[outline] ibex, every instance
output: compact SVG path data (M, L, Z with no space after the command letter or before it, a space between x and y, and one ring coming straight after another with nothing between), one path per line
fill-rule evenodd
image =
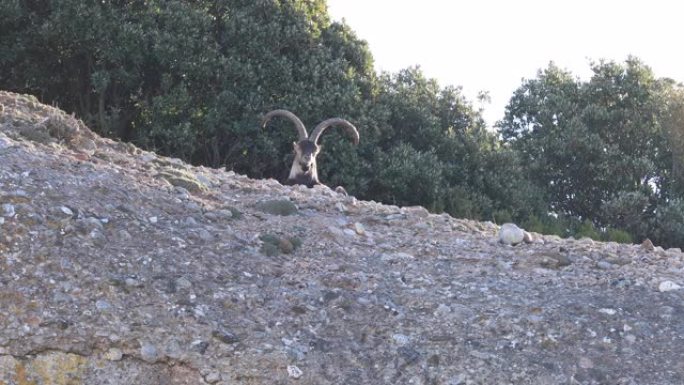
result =
M262 121L262 127L266 127L266 124L274 117L279 116L287 118L293 122L298 133L298 142L293 142L295 157L288 177L285 184L292 185L298 184L305 185L310 188L316 185L322 184L318 178L316 161L316 157L321 149L317 142L321 134L330 126L339 126L343 128L352 139L355 145L359 143L359 135L357 129L349 121L339 118L333 118L325 120L317 125L309 138L305 127L301 120L294 114L289 111L280 109L268 112L264 117Z

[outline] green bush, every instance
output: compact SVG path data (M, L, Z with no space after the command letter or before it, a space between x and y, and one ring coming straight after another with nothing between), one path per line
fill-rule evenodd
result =
M633 243L633 239L629 233L623 230L618 229L608 228L605 234L605 240L620 243Z
M622 229L628 233L635 239L642 239L647 237L652 231L652 213L648 196L640 191L634 191L630 192L622 191L604 205L603 215L607 224L612 228Z
M588 219L584 220L577 228L574 233L574 237L579 239L580 238L586 237L590 238L594 240L601 240L601 234L596 228L592 222Z
M443 165L434 154L421 152L406 144L401 144L391 149L388 154L380 154L377 165L378 179L373 183L372 192L382 201L398 205L411 205L424 204L427 208L435 210L442 195L442 188L444 184L443 175Z
M674 199L658 207L656 214L657 231L655 233L656 236L654 240L655 243L664 247L679 247L684 245L684 199Z

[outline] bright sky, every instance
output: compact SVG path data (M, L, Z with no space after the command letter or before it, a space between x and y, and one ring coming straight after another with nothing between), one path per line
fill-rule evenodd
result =
M450 84L463 87L464 93L477 107L476 96L480 90L489 91L492 101L485 108L485 118L490 126L503 117L505 106L522 79L535 77L537 70L546 67L551 60L585 80L590 74L589 61L603 58L622 62L631 54L637 56L653 69L657 77L669 77L684 83L684 3L676 0L623 1L611 0L460 0L328 0L329 12L334 20L345 19L361 39L367 40L375 60L376 69L394 72L412 65L420 65L426 75L438 79L443 86Z

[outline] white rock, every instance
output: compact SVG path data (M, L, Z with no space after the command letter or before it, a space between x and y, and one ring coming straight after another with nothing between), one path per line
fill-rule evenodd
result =
M361 223L357 222L354 225L355 230L358 235L364 235L365 233L365 229L363 225Z
M401 252L396 252L398 253L388 254L384 254L380 257L383 262L390 262L403 261L414 260L415 258L414 256L407 253Z
M411 339L407 336L402 334L397 334L399 333L392 335L392 338L396 344L397 343L399 346L403 346L408 344L410 340Z
M114 348L110 348L104 355L104 359L111 361L119 361L122 359L123 355L122 351L120 349Z
M501 243L508 245L516 245L523 242L525 236L525 232L513 223L506 223L501 226L499 233L499 239Z
M11 204L7 203L2 205L3 216L6 217L13 217L15 214L15 208L13 204Z
M208 383L213 384L218 382L221 380L221 376L219 372L215 371L210 371L205 377L205 381Z
M74 215L73 211L69 208L65 206L61 206L63 207L60 207L61 212L65 214L65 215L72 216Z
M157 361L158 357L158 353L156 347L153 345L149 343L143 343L141 347L140 352L141 358L145 361L149 363L153 363Z
M290 365L287 367L288 375L291 377L295 379L299 379L303 374L303 372L297 366L293 365Z
M682 288L681 286L671 281L664 281L659 284L658 290L661 292L666 292L676 290L678 290Z
M609 315L613 315L616 314L616 310L609 308L602 308L598 310L601 313Z
M158 218L155 216L151 216L153 217L149 217L148 219L150 223L155 224L158 222Z

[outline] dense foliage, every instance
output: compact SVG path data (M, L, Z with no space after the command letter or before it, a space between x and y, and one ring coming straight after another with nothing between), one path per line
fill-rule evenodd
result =
M360 130L361 143L357 148L333 128L321 138L325 149L319 157L320 179L331 185L343 185L357 197L402 205L423 205L434 211L478 219L518 222L535 231L626 241L648 238L665 245L684 245L684 202L684 91L672 81L656 78L650 69L634 57L622 63L602 62L592 64L593 77L584 82L552 64L533 79L525 80L512 97L497 132L487 130L479 112L455 87L441 87L436 81L426 78L418 67L391 74L376 74L368 47L345 23L330 22L324 0L103 0L5 0L0 2L0 88L33 94L81 117L100 134L133 142L141 146L197 164L226 167L251 176L283 179L291 161L295 131L289 122L277 118L264 130L259 125L260 116L271 109L286 108L296 113L310 127L327 117L340 116L352 121Z
M632 239L639 240L649 237L664 245L682 245L671 230L684 226L680 214L684 208L677 198L681 194L682 178L681 166L683 118L681 88L668 79L657 79L649 68L636 58L630 58L623 64L603 61L592 65L593 75L588 81L581 81L552 64L534 79L525 81L512 97L503 120L499 122L500 132L505 143L523 158L526 174L536 185L545 188L550 210L555 213L601 229L611 228L626 231Z

